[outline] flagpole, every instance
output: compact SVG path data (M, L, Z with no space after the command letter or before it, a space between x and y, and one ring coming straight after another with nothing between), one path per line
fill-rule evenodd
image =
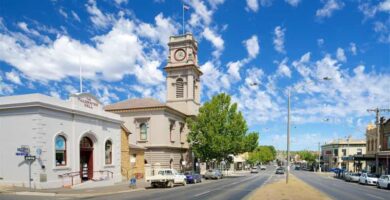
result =
M80 63L80 56L79 58L79 67L80 73L79 71L79 76L80 82L79 80L80 84L80 93L83 93L82 80L82 67Z

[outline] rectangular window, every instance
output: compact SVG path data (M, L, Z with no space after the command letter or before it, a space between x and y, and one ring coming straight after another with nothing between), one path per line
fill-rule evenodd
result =
M338 149L334 149L334 156L338 156Z
M56 166L64 166L66 165L66 161L65 154L66 156L65 150L56 150Z
M342 149L342 152L343 156L346 156L346 149Z
M357 155L362 155L362 149L357 149Z
M387 148L390 149L390 134L387 138Z

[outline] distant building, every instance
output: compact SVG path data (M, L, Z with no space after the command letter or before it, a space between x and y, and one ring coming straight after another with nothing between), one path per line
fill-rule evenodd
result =
M327 171L332 168L343 168L349 171L360 171L365 168L365 162L353 157L358 157L366 153L366 141L364 140L346 139L348 140L336 140L330 143L321 146L321 152L323 164L322 168Z
M120 150L121 144L120 131L121 121L119 115L105 112L101 103L93 96L89 94L74 94L66 101L40 94L30 94L4 97L0 97L0 184L23 186L29 186L29 167L23 156L27 154L37 157L32 166L32 188L49 188L78 186L85 182L89 185L98 184L111 184L121 181L121 154Z

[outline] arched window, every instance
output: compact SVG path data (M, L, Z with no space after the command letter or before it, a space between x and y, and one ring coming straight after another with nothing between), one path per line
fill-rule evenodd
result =
M107 142L106 140L105 147L105 164L112 164L112 143L109 139Z
M140 139L143 140L147 140L147 127L145 123L142 123L140 126Z
M176 98L183 98L184 96L184 85L183 80L182 78L178 78L176 81Z
M56 150L55 156L56 162L56 166L66 166L67 161L66 154L66 138L64 136L60 135L58 135L55 139L55 152Z

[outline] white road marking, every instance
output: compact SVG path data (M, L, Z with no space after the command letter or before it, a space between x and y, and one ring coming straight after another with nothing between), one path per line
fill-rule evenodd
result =
M384 200L382 197L380 197L370 194L366 193L364 194L373 198Z
M210 192L212 191L207 191L202 193L201 193L194 196L192 197L196 197L201 196Z

